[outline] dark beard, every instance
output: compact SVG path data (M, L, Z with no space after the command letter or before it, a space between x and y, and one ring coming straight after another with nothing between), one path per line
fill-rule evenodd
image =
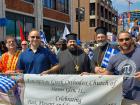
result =
M75 46L74 48L68 48L70 52L75 52L76 50Z

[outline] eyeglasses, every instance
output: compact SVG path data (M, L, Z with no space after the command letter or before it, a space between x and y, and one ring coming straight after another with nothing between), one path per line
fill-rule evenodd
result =
M20 44L23 45L28 45L26 44Z
M33 39L36 38L36 39L40 39L40 36L29 36Z
M121 39L117 39L121 42L123 42L125 39L125 41L129 41L131 39L129 38L123 38Z

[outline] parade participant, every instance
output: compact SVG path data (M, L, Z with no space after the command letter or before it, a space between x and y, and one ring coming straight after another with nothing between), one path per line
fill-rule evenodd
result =
M56 45L55 43L57 50L57 54L62 51L67 49L66 40L64 39L60 39L57 43L56 41Z
M16 72L16 68L18 59L20 52L21 51L17 50L17 46L16 43L15 38L11 36L7 36L6 39L5 43L6 41L6 46L8 49L8 51L3 54L2 55L0 62L0 72L3 73L15 73Z
M60 42L62 46L60 47L60 51L63 51L67 49L67 43L65 39L60 39Z
M135 44L130 33L126 32L122 32L118 34L118 40L120 51L120 52L112 57L109 61L109 63L106 69L108 69L103 73L101 74L108 75L124 75L123 88L123 97L122 104L120 105L140 105L140 60L138 56L139 56L140 52L140 48L137 46ZM85 72L80 75L89 75L89 73L85 73Z
M97 43L97 46L94 50L93 65L94 65L93 68L95 65L95 68L93 72L98 73L98 71L100 71L104 72L106 67L107 67L110 57L119 52L116 46L112 45L109 43L108 44L107 38L107 34L106 36L107 32L107 29L103 27L97 27L95 30L95 31L97 35L96 39Z
M94 53L91 47L87 46L89 45L85 45L84 44L83 49L86 54L88 54L89 57L91 61L93 61Z
M140 32L137 37L137 44L140 45Z
M22 73L34 74L38 74L42 73L43 74L54 73L58 71L59 69L58 60L57 60L55 55L49 50L48 49L48 48L41 47L40 45L41 41L39 33L37 30L32 30L29 34L28 39L30 43L30 47L29 48L28 47L26 51L22 52L19 58L18 63L18 69L22 71L24 72Z
M59 40L55 43L56 49L57 47L57 53L58 51L61 47L62 45L60 41Z
M48 47L52 52L53 54L57 54L57 49L55 45L55 42L54 41L50 41L48 45Z
M4 41L1 41L0 44L0 56L4 53L8 51L8 50L6 46Z
M22 52L24 51L28 48L28 44L26 40L25 40L21 42Z
M122 105L140 105L140 60L138 56L139 56L140 52L140 48L135 45L131 36L128 32L121 32L118 36L118 41L120 48L120 53L119 53L111 58L108 65L107 70L104 74L124 75L125 76L123 86L123 94L124 98L122 102Z
M62 51L58 54L58 57L59 63L61 67L61 69L59 73L62 74L78 74L82 72L89 72L91 71L90 64L90 60L88 56L82 49L77 46L76 42L77 38L77 34L73 33L68 34L66 35L67 41L67 49Z

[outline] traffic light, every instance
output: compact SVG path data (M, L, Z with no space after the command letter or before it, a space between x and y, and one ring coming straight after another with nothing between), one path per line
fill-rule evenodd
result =
M80 16L80 21L84 21L85 17L85 8L83 7L81 7L79 12Z
M85 8L83 7L79 7L81 8L76 8L76 21L84 21L85 19Z

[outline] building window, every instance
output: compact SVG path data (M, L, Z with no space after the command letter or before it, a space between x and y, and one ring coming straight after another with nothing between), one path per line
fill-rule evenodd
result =
M104 17L104 7L102 5L100 9L101 17Z
M48 8L55 9L56 9L56 0L43 0L43 6Z
M28 22L24 22L20 20L11 20L9 18L7 23L6 30L6 35L10 36L8 35L12 36L11 35L15 37L16 37L17 40L20 40L20 37L19 32L20 34L19 29L19 23L21 25L23 32L24 35L27 40L27 38L29 33L32 29L34 27L34 23Z
M65 0L57 0L57 5L58 9L57 7L58 11L63 12L64 12L64 10Z
M43 0L43 6L49 8L57 10L61 12L66 13L68 14L69 12L69 0Z
M17 40L20 40L19 29L19 22L22 27L23 33L24 34L26 39L27 39L28 35L31 30L31 29L35 27L35 21L33 17L29 17L24 15L17 14L8 12L6 12L6 17L8 20L6 28L6 35L14 35L12 36L16 37Z
M48 41L53 40L58 41L62 36L64 30L65 24L64 23L56 22L48 20L45 20L44 18L43 23L43 30L46 36L47 42L50 42ZM70 29L70 25L67 25L68 29Z
M69 12L69 0L65 0L64 8L64 12L68 14Z
M57 0L57 5L56 6L58 11L65 13L67 13L68 15L69 9L69 0Z
M105 26L107 29L108 31L108 24L109 23L105 22Z
M109 13L109 21L111 21L112 16L110 11Z
M34 3L34 0L24 0L24 1L32 3Z
M90 15L95 15L95 3L90 3Z
M108 19L108 12L106 8L105 11L105 19Z
M118 19L117 21L117 16L115 16L114 19L114 23L117 23Z
M11 36L15 36L15 31L16 33L15 29L16 25L15 22L17 21L13 20L9 20L8 18L6 29L6 35Z
M90 27L95 27L95 19L90 19Z
M101 26L105 27L104 26L104 21L101 21Z
M112 14L112 20L110 20L114 22L115 21L114 14Z
M56 9L56 0L51 0L51 7L52 9Z
M46 7L50 8L50 0L43 0L43 6Z

